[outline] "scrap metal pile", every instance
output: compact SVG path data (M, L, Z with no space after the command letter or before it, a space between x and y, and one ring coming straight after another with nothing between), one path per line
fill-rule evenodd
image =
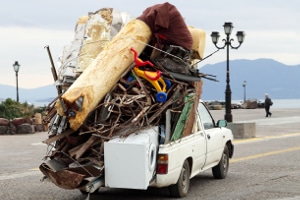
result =
M88 113L78 128L72 127L70 120L78 117L80 112L85 110L85 97L81 96L72 104L65 101L66 93L78 80L86 72L85 68L90 65L97 56L107 45L116 34L112 34L112 28L114 24L118 24L118 32L128 21L128 16L110 9L102 9L94 13L90 13L89 17L80 18L75 29L75 38L72 44L64 54L58 76L54 76L59 95L47 108L48 113L43 122L49 124L49 138L44 141L48 146L48 151L45 157L45 162L40 165L40 170L54 183L61 188L70 189L80 188L103 175L104 165L104 142L116 137L125 137L140 130L154 126L160 127L158 140L163 144L180 138L189 133L188 129L192 129L193 123L193 108L199 100L202 86L201 75L196 69L192 71L196 75L192 77L171 72L164 67L164 61L172 62L180 66L188 64L180 58L170 52L161 51L159 59L153 58L145 51L138 50L134 47L124 48L133 61L121 74L118 80ZM166 111L171 112L171 138L166 138L162 134L166 121ZM87 35L92 34L100 35L97 40L98 44L93 47L93 43L88 43ZM91 27L103 27L94 32ZM97 77L100 83L105 77ZM145 41L144 47L148 45ZM94 48L97 48L96 55ZM91 53L87 53L87 48ZM58 110L62 108L62 113Z

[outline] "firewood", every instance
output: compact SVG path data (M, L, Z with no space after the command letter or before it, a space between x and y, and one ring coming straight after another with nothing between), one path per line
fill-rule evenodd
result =
M75 130L69 129L67 130L62 133L58 135L56 135L47 139L48 140L43 141L43 143L45 143L49 145L50 144L69 135L75 132L73 131Z

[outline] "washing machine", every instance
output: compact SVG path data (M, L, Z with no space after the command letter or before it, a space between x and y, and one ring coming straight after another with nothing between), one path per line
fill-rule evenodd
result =
M147 189L151 180L153 177L156 167L157 154L158 148L159 132L158 125L150 128L144 129L132 134L125 138L118 138L112 139L104 143L104 156L105 186L112 188L137 189Z

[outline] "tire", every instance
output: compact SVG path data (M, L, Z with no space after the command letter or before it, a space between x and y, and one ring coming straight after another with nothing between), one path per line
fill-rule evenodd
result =
M86 195L90 193L84 190L80 189L79 190L81 193L82 194Z
M185 161L181 170L181 172L178 180L176 184L169 186L169 189L171 196L178 198L185 197L187 194L189 189L190 183L190 166L188 160L185 160Z
M94 194L99 192L99 189L98 189L93 192L89 192L83 189L79 189L79 190L81 193L82 194L86 195L90 194Z
M227 175L229 167L229 151L227 145L226 145L222 154L221 160L219 162L216 166L212 168L212 172L215 179L224 179Z

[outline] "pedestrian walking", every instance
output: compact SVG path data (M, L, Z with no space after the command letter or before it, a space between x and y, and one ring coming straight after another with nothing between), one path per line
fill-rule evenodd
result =
M270 111L270 106L274 105L273 104L272 100L271 99L267 93L265 95L265 101L264 105L266 113L266 117L270 116L271 118L272 113Z

